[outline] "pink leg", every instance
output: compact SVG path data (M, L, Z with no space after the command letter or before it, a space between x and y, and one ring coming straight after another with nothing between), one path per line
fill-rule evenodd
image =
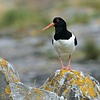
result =
M64 69L66 68L64 66L61 58L59 54L59 60L63 70Z
M67 70L71 70L70 64L71 60L71 55L69 55L68 64L66 67Z

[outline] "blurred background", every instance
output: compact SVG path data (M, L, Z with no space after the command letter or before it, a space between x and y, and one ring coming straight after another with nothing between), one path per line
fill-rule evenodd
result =
M53 36L54 32L54 28L51 28L45 31L41 31L45 26L52 22L53 18L57 16L59 16L65 19L67 23L68 30L69 30L75 34L78 40L78 45L74 53L73 53L71 65L74 70L82 71L93 76L94 77L100 82L100 0L61 0L8 0L0 0L0 57L4 58L5 59L14 65L19 74L21 81L25 84L29 86L38 87L42 85L48 77L52 75L56 70L61 68L60 64L59 63L58 56L56 52L51 43L51 40ZM68 57L67 55L62 55L62 58L65 65L67 65Z

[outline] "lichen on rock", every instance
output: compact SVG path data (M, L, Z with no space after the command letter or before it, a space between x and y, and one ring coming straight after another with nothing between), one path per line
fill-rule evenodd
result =
M100 85L98 81L94 78L93 77L86 74L82 72L80 72L73 70L57 70L52 77L48 78L44 85L39 88L32 87L28 87L22 83L20 81L19 76L17 72L14 68L14 66L5 60L1 58L0 59L0 100L100 100Z
M59 96L63 96L65 99L72 100L92 100L97 99L99 100L100 98L100 85L98 81L94 78L93 77L86 74L82 72L80 72L73 70L57 70L53 76L47 79L47 80L41 88L42 89L54 92Z
M0 59L0 69L5 76L6 77L6 81L11 82L19 82L20 81L19 76L15 69L14 70L14 66L12 64L1 58Z
M18 82L19 81L19 77L17 72L15 70L12 64L11 64L5 60L1 58L0 59L0 100L13 100L11 95L11 91L10 84L12 82Z
M30 92L29 92L27 96L26 94L25 100L64 100L64 98L63 97L59 97L56 93L48 91L38 88L31 88Z
M21 83L17 72L14 68L14 66L5 60L1 58L0 59L0 100L64 100L64 98L62 97L60 97L56 94L52 92L40 89L41 88L28 87L26 86L22 83Z

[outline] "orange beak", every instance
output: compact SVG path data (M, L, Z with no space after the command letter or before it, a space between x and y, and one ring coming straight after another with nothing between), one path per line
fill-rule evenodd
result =
M43 31L55 25L53 22L47 26L41 30Z

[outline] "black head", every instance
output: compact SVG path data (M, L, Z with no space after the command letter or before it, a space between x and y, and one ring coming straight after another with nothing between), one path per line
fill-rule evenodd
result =
M55 17L53 20L54 25L55 29L57 27L61 27L66 28L66 22L60 17Z
M60 30L61 29L65 30L66 28L66 22L60 17L55 17L53 20L53 22L41 30L45 30L53 26L56 27L54 28Z

